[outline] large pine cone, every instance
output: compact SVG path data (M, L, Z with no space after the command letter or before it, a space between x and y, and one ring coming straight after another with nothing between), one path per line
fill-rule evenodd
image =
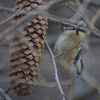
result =
M25 27L24 31L23 31L19 34L16 35L13 39L10 44L10 59L9 76L10 76L9 79L11 86L11 87L18 96L25 96L30 94L34 89L34 85L36 84L38 72L39 72L39 66L41 59L41 53L43 52L44 44L45 44L44 39L46 34L47 24L47 17L43 15L38 15L36 18L29 22L25 23L26 26ZM28 11L32 10L40 5L44 4L42 0L28 0L28 1L23 8L17 15L14 19L13 23L16 23L20 21L23 16L25 16L25 15ZM15 9L19 9L25 1L26 0L16 0L16 2Z

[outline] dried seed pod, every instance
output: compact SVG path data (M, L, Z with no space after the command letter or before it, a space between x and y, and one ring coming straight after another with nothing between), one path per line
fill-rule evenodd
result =
M39 70L39 67L41 59L41 54L43 51L44 43L45 45L44 39L46 34L47 24L47 17L43 15L39 15L31 21L25 23L25 27L23 31L21 33L20 32L21 36L19 34L15 36L11 42L10 45L10 60L9 75L9 79L11 86L11 87L18 96L24 96L28 95L34 90L34 86L36 83ZM14 21L12 22L13 24L16 23L21 20L21 19L28 11L32 10L40 5L44 4L42 0L28 0L26 4L25 4L23 8L15 17ZM16 0L16 4L14 9L18 9L22 6L25 1L26 0ZM24 37L21 37L22 35Z

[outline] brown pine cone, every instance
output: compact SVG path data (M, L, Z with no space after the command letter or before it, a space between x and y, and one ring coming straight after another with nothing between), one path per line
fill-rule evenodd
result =
M10 60L9 75L9 79L11 86L11 87L18 96L25 96L30 94L34 89L34 85L36 84L37 80L38 73L39 71L39 67L41 59L41 54L43 51L45 42L44 40L46 37L46 31L48 22L47 21L47 17L43 15L38 15L36 18L29 22L25 23L26 27L25 25L24 31L23 31L19 34L16 35L13 39L10 44ZM16 23L21 20L21 19L28 11L33 10L33 9L38 7L38 6L43 4L43 1L41 0L28 0L28 1L20 12L18 13L14 19L13 23ZM16 2L15 9L19 9L25 1L26 0L16 0Z

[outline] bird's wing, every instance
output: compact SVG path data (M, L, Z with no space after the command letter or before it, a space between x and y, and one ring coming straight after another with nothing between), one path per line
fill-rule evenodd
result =
M77 53L73 61L72 61L75 65L76 63L80 58L84 50L85 38L84 40L80 48L79 48Z
M77 53L73 61L71 62L73 66L74 64L76 71L76 72L80 79L83 80L82 76L81 75L83 71L84 66L82 60L82 58L81 57L84 50L85 38L84 40L80 48L79 48Z

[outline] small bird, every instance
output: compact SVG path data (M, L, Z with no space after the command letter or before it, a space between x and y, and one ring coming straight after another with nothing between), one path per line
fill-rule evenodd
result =
M60 36L55 44L54 49L55 54L58 55L62 53L62 54L66 51L74 47L76 47L69 52L63 55L62 55L59 57L57 59L58 64L64 67L64 69L67 73L68 75L68 73L74 75L74 76L78 75L81 80L83 80L82 75L83 70L84 66L82 60L82 55L84 50L84 46L86 38L86 37L85 33L84 33L80 31L79 30L80 25L81 27L85 27L86 25L84 21L80 18L78 24L78 26L76 30L67 30ZM74 46L77 45L77 47Z
M55 55L57 55L61 54L67 50L68 50L76 46L77 44L77 47L73 49L69 52L56 58L57 63L61 66L63 67L61 68L65 70L63 71L66 71L67 74L76 76L78 75L81 80L83 80L81 75L83 71L83 66L84 68L82 60L82 54L84 50L85 39L85 35L84 33L79 31L77 36L76 31L77 30L67 30L62 34L61 34L59 38L57 40L54 47L54 51Z

